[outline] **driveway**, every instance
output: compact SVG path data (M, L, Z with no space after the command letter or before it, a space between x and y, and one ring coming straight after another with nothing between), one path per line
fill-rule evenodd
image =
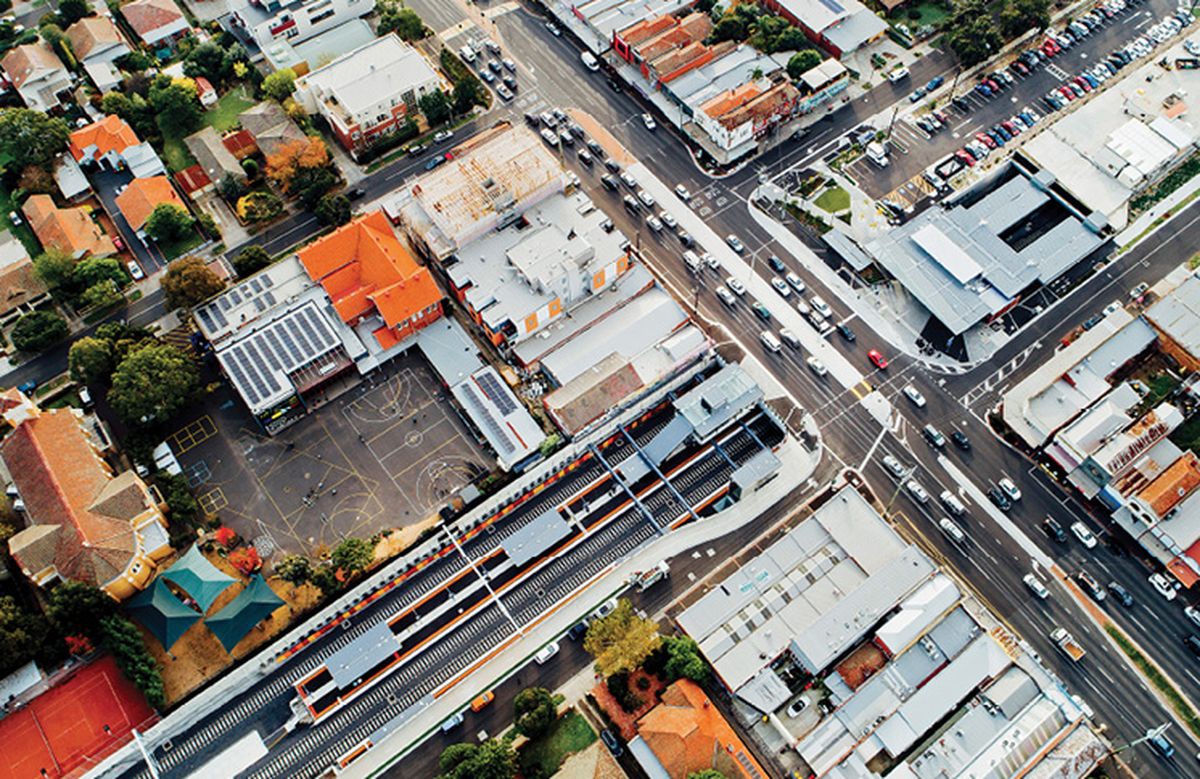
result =
M113 220L128 248L148 276L152 275L167 265L160 251L155 247L143 244L116 205L117 189L132 180L133 176L127 171L112 171L104 169L89 172L88 176L105 210Z

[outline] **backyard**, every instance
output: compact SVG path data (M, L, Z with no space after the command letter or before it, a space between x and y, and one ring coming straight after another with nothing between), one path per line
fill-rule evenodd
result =
M576 709L572 708L559 718L546 734L525 744L519 751L519 761L522 774L526 776L541 776L548 777L557 772L562 763L569 755L584 749L596 740L597 735L585 719Z
M10 231L21 241L29 255L33 257L40 253L40 245L13 200L10 191L0 181L0 231ZM9 214L13 212L17 212L20 219L20 225L14 225ZM6 168L10 161L6 156L0 156L0 169Z
M257 104L243 84L225 93L214 106L203 114L204 125L211 127L219 133L224 133L238 126L240 113ZM179 172L197 163L184 143L182 137L163 132L163 156L169 169L173 172Z

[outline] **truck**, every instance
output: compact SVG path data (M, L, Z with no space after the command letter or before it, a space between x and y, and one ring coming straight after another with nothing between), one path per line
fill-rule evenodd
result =
M865 151L867 158L881 168L888 167L889 163L887 152L887 148L880 142L874 140L865 145Z
M633 584L637 587L639 591L644 591L656 583L668 577L670 572L669 564L665 560L660 562L655 566L646 571L635 574Z
M1078 662L1084 657L1086 653L1082 646L1080 646L1071 634L1064 628L1058 627L1051 632L1049 638L1074 662Z

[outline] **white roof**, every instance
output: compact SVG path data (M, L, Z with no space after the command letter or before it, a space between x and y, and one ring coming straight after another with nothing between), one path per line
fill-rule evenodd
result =
M967 252L954 242L934 224L928 224L912 233L912 240L956 279L962 285L981 275L983 268Z
M305 82L318 86L325 92L335 95L340 105L352 115L379 103L383 99L413 90L416 86L437 79L436 73L422 54L393 34L388 34L344 55L304 77Z

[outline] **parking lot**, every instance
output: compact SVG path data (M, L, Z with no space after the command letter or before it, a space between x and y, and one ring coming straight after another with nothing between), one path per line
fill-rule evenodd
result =
M276 551L312 552L348 536L369 537L385 529L410 527L435 515L459 489L488 470L492 459L483 452L442 393L436 376L419 354L413 353L394 359L385 371L272 438L261 432L225 387L212 398L202 414L168 437L202 506L254 543L264 557Z

